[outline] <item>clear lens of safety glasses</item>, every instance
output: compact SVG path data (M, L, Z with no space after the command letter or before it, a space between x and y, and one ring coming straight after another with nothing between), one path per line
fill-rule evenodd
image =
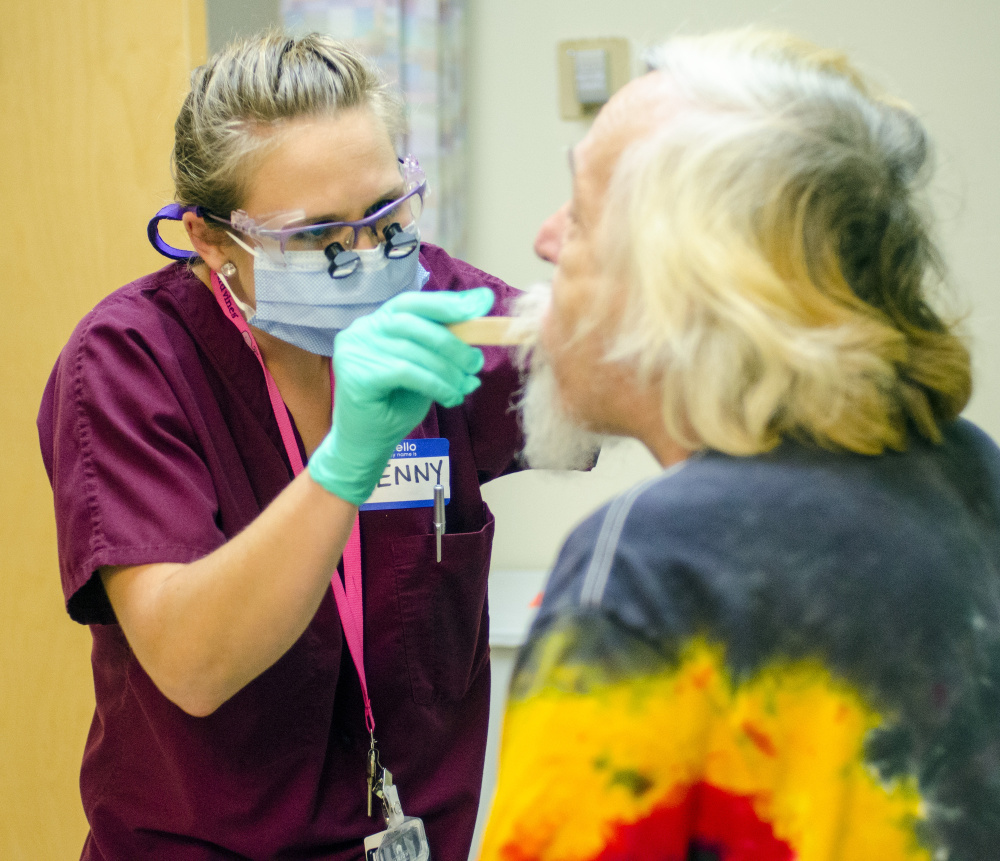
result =
M404 229L397 223L392 223L385 230L383 234L384 238L385 254L388 258L393 259L405 257L415 250L419 241L414 226L411 224L409 229Z
M419 247L417 224L422 208L422 187L413 190L399 200L361 221L329 227L349 227L351 234L340 233L337 238L322 249L330 264L328 271L332 279L343 278L353 273L360 264L360 257L354 249L360 244L360 234L366 231L388 259L398 259L406 257Z
M283 239L282 252L307 251L311 252L322 251L332 244L338 244L346 248L354 247L355 232L350 224L324 224L307 226L294 232L286 233Z
M380 237L382 241L371 251L376 253L380 250L388 260L406 258L419 247L419 235L414 221L405 230L397 221L386 226ZM345 248L341 242L334 242L322 250L330 263L328 270L330 277L335 279L347 277L355 271L361 263L361 255L354 248Z
M374 227L376 241L385 244L385 255L390 258L405 257L417 247L418 242L416 228L422 211L423 197L423 187L415 189L395 203L391 209L383 213Z
M329 273L332 278L343 278L355 271L360 264L360 258L356 251L366 241L370 240L372 246L381 248L388 259L404 258L419 247L417 226L422 212L426 181L417 161L410 155L399 162L405 190L402 196L383 205L361 220L306 224L304 211L283 212L252 218L241 210L234 211L228 221L213 215L206 216L217 222L231 226L253 240L276 265L287 266L288 260L285 255L297 252L323 252L330 262Z

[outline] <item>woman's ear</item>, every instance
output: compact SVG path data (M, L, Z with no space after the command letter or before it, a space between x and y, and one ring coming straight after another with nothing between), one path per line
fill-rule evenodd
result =
M188 211L182 217L182 222L193 247L198 256L213 270L218 271L230 257L226 248L230 243L224 239L220 244L219 237L225 235L220 231L207 226L204 219L193 212Z

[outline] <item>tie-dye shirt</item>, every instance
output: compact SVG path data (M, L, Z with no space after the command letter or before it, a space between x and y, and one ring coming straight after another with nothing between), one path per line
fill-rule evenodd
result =
M610 861L619 859L711 861L979 861L1000 856L1000 451L982 432L963 420L948 428L942 446L914 442L908 451L869 458L790 444L762 457L734 458L712 453L700 455L619 497L580 526L564 545L514 678L504 727L498 788L482 850L482 861Z

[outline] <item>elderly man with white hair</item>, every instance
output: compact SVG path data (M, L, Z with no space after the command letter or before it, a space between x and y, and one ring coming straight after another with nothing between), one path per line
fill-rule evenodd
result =
M1000 845L1000 450L982 431L959 417L972 391L968 350L935 304L944 279L920 196L928 171L929 141L913 110L873 88L843 57L788 36L751 30L670 41L657 52L653 70L616 93L572 154L573 198L541 227L535 250L557 265L523 402L529 460L555 466L569 449L585 464L595 433L633 437L645 444L665 470L590 516L566 540L515 674L503 734L499 783L482 852L485 861L617 859L985 859Z

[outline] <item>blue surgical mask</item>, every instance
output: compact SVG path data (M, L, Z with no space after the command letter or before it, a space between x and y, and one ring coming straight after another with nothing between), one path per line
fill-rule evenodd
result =
M373 312L387 300L403 292L421 290L431 276L419 262L419 254L415 251L403 258L389 259L381 247L356 250L361 262L351 275L334 279L328 273L330 262L322 251L284 251L285 266L280 266L259 250L250 248L233 235L234 240L254 255L254 273L255 309L237 301L249 324L282 340L315 354L332 356L335 335L358 318Z

